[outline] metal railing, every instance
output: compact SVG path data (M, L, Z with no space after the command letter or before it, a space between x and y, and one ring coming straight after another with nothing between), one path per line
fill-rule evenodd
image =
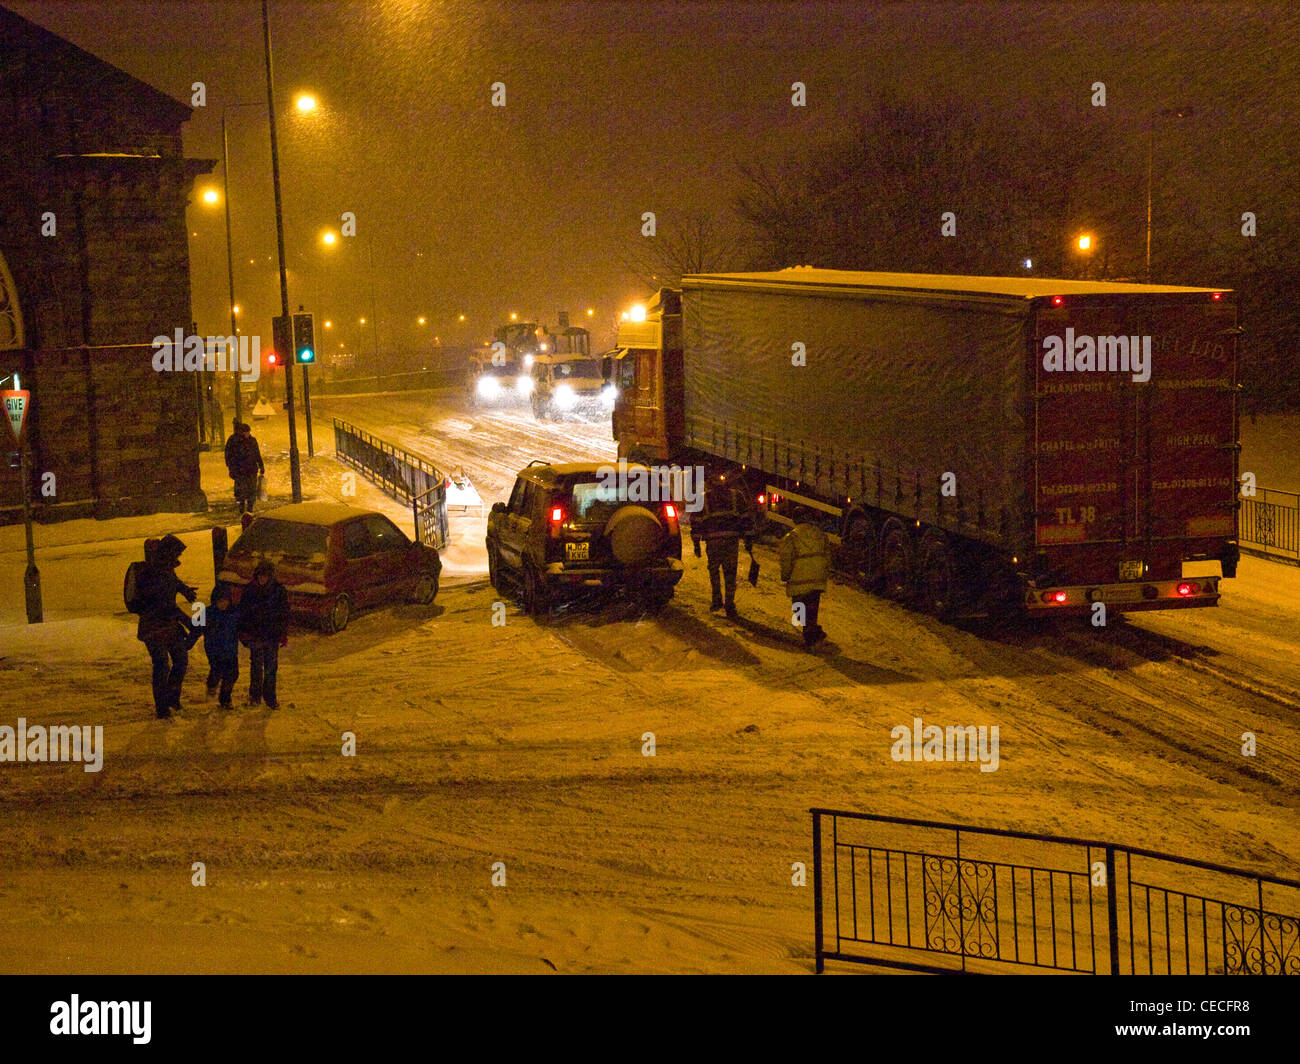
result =
M441 550L446 546L449 532L445 496L446 478L432 463L338 419L333 419L336 454L339 460L354 467L391 497L412 507L417 540Z
M823 972L826 959L937 973L1038 971L1089 974L1300 974L1300 882L1098 841L813 808L816 972Z
M1242 506L1240 514L1239 542L1244 550L1275 560L1282 560L1300 564L1300 494L1259 487L1255 496L1242 499Z

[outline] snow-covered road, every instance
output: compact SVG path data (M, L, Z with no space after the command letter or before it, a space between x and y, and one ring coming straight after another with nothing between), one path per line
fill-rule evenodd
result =
M709 614L707 577L692 557L675 603L654 619L618 604L602 611L575 609L540 624L510 606L504 626L491 623L496 595L483 574L480 518L454 517L450 576L433 608L406 606L361 615L337 637L296 631L282 660L282 710L222 714L202 700L201 677L187 682L190 711L170 726L149 719L147 662L120 602L121 572L145 533L190 528L183 576L206 588L204 517L170 516L39 529L50 624L24 627L20 589L0 586L0 722L104 724L106 753L100 774L69 765L0 764L0 954L8 971L810 971L812 888L791 885L791 864L810 860L810 805L1102 838L1294 877L1300 872L1300 668L1295 657L1300 570L1247 558L1219 609L1139 617L1099 631L1075 622L1043 627L941 624L837 582L827 594L821 621L841 648L835 657L810 657L799 648L771 550L761 548L759 587L741 586L739 625ZM529 459L611 458L614 445L598 426L536 424L528 414L464 412L453 397L424 395L320 399L316 437L328 453L327 412L469 473L489 504ZM892 761L890 729L918 717L928 723L1000 727L1000 767ZM327 454L303 463L308 493L337 497L341 470ZM281 426L259 425L277 497L286 493ZM21 530L0 528L0 566L20 573ZM204 457L205 489L227 507L219 458ZM359 503L405 513L363 483ZM341 756L344 732L356 735L357 757ZM192 886L194 861L205 863L207 887ZM1243 733L1257 736L1256 756L1241 755ZM491 885L495 862L505 862L506 885Z

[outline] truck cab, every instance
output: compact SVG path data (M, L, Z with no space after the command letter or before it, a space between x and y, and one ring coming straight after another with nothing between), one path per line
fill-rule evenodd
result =
M606 373L618 392L614 400L613 431L620 458L639 460L669 460L681 447L683 434L681 293L665 287L636 319L619 323L616 350L605 356Z

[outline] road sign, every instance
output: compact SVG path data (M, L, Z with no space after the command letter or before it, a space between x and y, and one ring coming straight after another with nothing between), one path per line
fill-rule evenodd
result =
M5 390L0 392L0 400L3 404L6 416L16 441L21 445L25 426L26 415L30 405L30 392L25 390Z

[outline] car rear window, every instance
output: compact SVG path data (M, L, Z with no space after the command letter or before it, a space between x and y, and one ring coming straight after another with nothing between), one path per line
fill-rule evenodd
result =
M281 555L292 558L310 558L314 555L326 556L329 531L328 527L263 517L256 519L243 533L232 547L232 551Z

